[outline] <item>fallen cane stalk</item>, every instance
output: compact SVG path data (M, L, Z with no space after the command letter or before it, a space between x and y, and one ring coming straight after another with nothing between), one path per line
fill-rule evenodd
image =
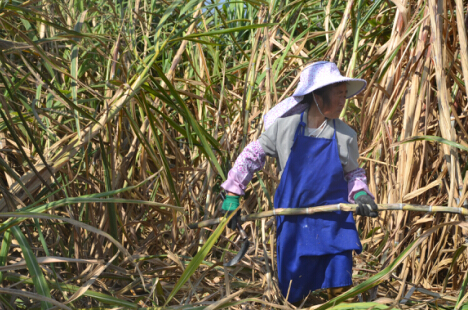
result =
M266 211L254 214L245 215L240 217L241 222L252 221L263 218L275 216L305 215L323 212L344 211L348 211L355 212L358 205L356 204L350 204L340 203L338 204L312 207L308 208L280 208L269 211ZM437 206L414 205L408 204L397 203L395 204L378 204L378 211L386 211L397 210L423 212L432 212L455 213L464 215L468 215L468 210L464 208ZM189 224L189 228L194 229L219 224L224 217L219 218L206 220L196 223Z

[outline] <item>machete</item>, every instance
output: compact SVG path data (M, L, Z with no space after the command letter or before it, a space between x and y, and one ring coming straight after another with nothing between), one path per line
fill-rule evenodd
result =
M242 244L240 248L240 250L233 258L233 259L223 265L226 267L230 267L235 265L236 264L243 258L247 251L249 247L250 243L248 239L247 233L244 230L239 223L237 223L237 227L241 236L242 240Z

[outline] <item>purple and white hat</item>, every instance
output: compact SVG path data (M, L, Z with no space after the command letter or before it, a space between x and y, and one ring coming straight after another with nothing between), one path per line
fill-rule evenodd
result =
M300 76L300 80L295 91L292 96L287 98L272 108L264 117L264 126L266 130L277 118L281 118L301 113L307 109L307 105L299 104L305 95L328 85L343 82L347 82L347 91L346 98L352 97L364 90L367 84L365 80L350 78L342 76L335 63L324 61L319 61L311 64L304 68Z

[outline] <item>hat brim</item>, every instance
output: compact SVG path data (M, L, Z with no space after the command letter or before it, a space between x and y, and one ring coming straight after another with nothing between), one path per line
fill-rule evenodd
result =
M333 84L344 82L346 82L347 87L347 91L346 98L350 98L358 94L363 91L366 87L367 83L366 80L344 77L343 78L334 80L333 83L316 84L309 87L302 91L295 91L294 96L303 96L323 87Z

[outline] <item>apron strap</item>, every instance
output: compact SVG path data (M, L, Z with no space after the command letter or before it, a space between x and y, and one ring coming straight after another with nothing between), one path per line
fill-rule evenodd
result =
M305 132L305 129L306 125L303 121L304 110L301 114L300 118L300 122L295 133L294 141L294 143L299 135L304 136Z
M335 119L333 119L334 131L333 139L336 140L336 132Z
M294 141L296 141L297 137L301 135L302 136L306 135L305 134L305 129L306 125L303 120L304 110L301 114L300 118L300 122L295 133ZM334 129L333 139L336 140L336 126L335 119L333 119L333 123Z

